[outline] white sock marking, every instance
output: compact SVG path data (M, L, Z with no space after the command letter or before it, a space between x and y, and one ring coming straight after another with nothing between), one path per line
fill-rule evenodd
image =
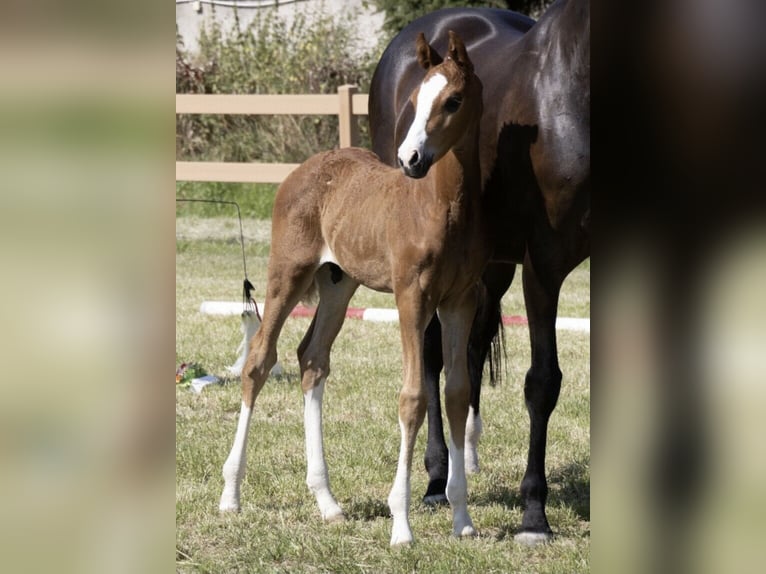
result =
M323 378L318 385L304 394L304 420L307 466L307 485L316 498L323 519L327 521L339 520L343 517L342 511L331 493L329 485L329 477L323 448L322 405L325 382Z
M392 513L393 521L391 541L391 546L406 544L413 542L413 537L408 517L411 494L410 485L410 479L406 453L407 445L407 438L405 428L400 418L399 422L401 435L400 452L395 480L388 498L388 504Z
M467 473L475 474L480 471L478 452L477 451L479 440L483 430L483 425L480 414L475 414L473 406L469 406L469 410L466 422L465 447L465 467Z
M224 487L218 509L223 512L240 510L240 486L246 470L246 453L248 432L252 411L242 402L235 439L232 448L223 468Z
M464 465L464 453L462 448L458 448L450 436L449 447L449 453L448 476L446 494L453 511L453 534L458 537L469 536L474 536L476 532L467 509L467 482Z

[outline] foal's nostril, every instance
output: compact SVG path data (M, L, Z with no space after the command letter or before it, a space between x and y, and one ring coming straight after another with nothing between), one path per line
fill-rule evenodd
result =
M418 150L414 150L410 158L409 165L412 166L417 165L419 161L419 155L417 151Z

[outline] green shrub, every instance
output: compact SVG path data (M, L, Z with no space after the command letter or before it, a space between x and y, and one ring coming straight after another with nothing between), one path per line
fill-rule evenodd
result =
M418 17L442 8L453 7L485 7L510 9L530 16L537 19L554 0L366 0L364 4L371 5L385 13L384 26L384 33L388 40L392 38L404 27Z
M351 19L340 20L321 14L312 15L298 14L289 26L273 9L258 11L255 20L243 27L238 19L226 30L216 21L200 31L199 53L194 55L187 52L179 35L176 36L176 93L237 94L333 94L343 84L355 84L366 94L379 54L362 52ZM315 153L338 146L338 120L336 116L302 116L188 115L176 116L176 159L181 161L274 162L300 163ZM243 216L263 219L270 218L276 186L269 184L241 184L178 182L176 188L178 197L220 199L239 202ZM178 209L205 215L232 215L225 209L212 205L186 204ZM369 147L369 130L366 116L358 117L361 146Z

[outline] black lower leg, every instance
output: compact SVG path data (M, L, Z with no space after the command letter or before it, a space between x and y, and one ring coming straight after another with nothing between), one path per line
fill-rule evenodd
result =
M545 507L548 491L545 473L545 457L548 420L557 402L561 383L561 373L557 368L542 375L532 369L528 372L525 382L525 398L530 420L530 438L527 468L521 486L521 495L524 502L524 511L521 528L521 532L531 532L543 534L552 534L545 512Z
M446 487L448 468L448 451L444 437L441 410L439 381L443 363L441 333L441 326L435 315L426 329L424 343L424 358L425 380L428 393L427 415L428 427L428 440L424 460L426 470L429 476L429 484L423 500L429 503L446 503Z

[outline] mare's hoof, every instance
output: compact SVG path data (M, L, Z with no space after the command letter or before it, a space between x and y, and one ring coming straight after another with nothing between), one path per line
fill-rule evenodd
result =
M445 494L434 494L430 495L426 494L423 498L423 503L429 506L439 506L448 505L449 503Z
M550 542L553 537L553 533L548 532L521 531L514 536L514 539L517 543L528 546L535 546Z
M429 482L427 490L423 498L423 503L430 506L448 505L448 501L446 497L446 479L434 479Z

